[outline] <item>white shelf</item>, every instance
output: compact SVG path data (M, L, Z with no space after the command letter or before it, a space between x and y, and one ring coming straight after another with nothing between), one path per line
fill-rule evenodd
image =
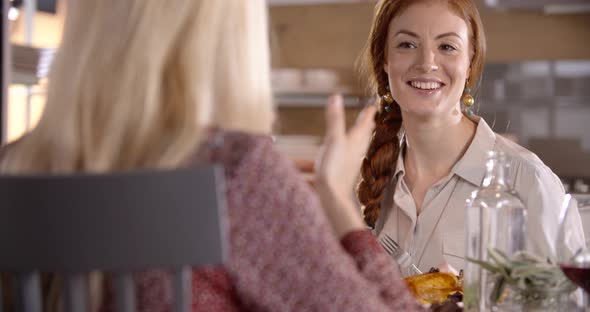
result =
M278 107L324 107L332 94L326 93L317 93L313 94L303 93L277 93L275 96L275 102ZM344 107L363 107L372 101L374 101L374 97L367 97L343 94Z

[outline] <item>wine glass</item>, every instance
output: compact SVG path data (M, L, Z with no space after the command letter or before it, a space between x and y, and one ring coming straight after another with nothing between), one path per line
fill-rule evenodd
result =
M563 273L570 281L584 290L586 294L586 302L590 294L590 239L584 237L577 201L570 194L566 194L561 209L559 217L559 224L556 243L556 254L558 263Z

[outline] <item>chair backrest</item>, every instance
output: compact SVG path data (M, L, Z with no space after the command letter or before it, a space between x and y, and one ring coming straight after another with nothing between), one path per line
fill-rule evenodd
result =
M118 311L135 311L132 272L152 268L169 268L174 271L173 284L175 291L175 311L188 311L190 300L191 266L222 263L226 256L226 239L224 223L225 208L223 174L221 168L211 166L164 171L142 171L118 174L46 176L0 176L0 272L12 272L18 275L16 289L19 294L15 300L18 311L40 311L39 272L59 272L64 274L64 307L66 311L87 311L87 273L91 271L108 271L114 274L115 301Z

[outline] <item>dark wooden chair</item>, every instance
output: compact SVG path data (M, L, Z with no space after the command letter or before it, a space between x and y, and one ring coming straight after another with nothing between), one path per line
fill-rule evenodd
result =
M40 272L57 272L63 276L63 306L65 311L88 311L88 272L97 271L108 272L113 275L116 311L135 311L135 297L132 273L139 270L158 268L167 268L173 271L174 311L189 311L191 298L191 267L222 263L225 258L227 246L223 223L225 203L222 169L211 166L197 168L160 171L142 171L118 174L45 176L0 176L0 272L12 273L16 284L11 286L15 291L14 306L17 311L41 311Z

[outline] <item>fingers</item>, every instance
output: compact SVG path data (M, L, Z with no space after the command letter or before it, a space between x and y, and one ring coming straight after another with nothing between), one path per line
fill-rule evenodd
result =
M368 140L375 126L374 117L377 109L375 105L371 105L364 108L361 112L357 118L355 125L350 129L350 136L352 139L366 141L368 142Z
M325 116L326 118L326 136L328 139L332 138L336 138L341 136L345 134L345 115L343 105L343 99L341 95L332 95L328 100Z
M333 95L328 100L325 117L326 117L326 140L332 140L346 136L345 114L343 106L343 99L341 95ZM374 128L374 116L377 110L376 105L371 105L364 108L358 116L354 126L349 131L348 139L360 144L366 143L368 146L369 139Z

